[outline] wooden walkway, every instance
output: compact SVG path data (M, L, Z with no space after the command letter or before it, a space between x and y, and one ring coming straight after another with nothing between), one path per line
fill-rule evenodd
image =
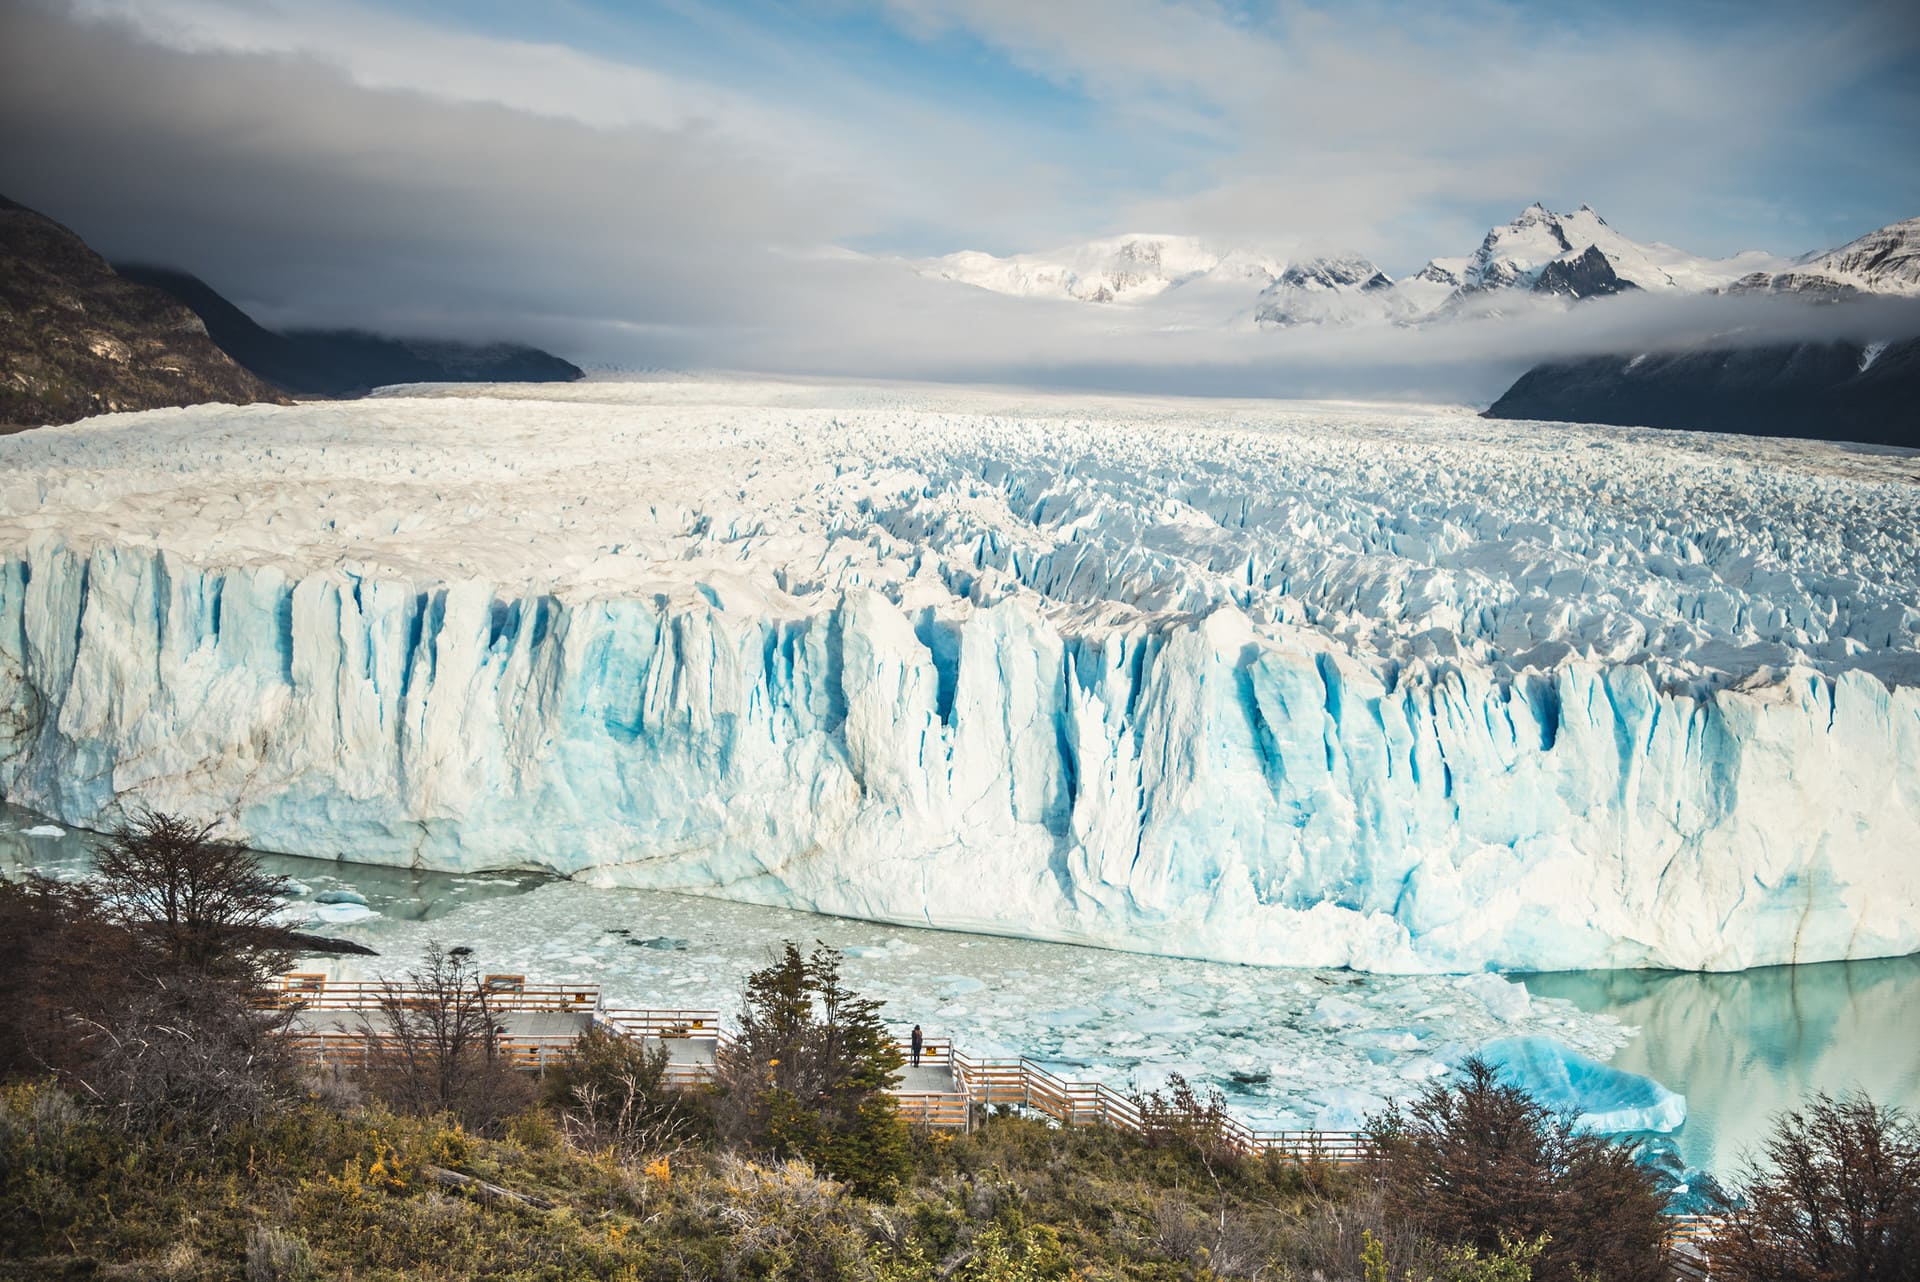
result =
M720 1047L731 1041L714 1010L605 1007L597 985L531 985L520 975L489 975L482 979L484 1002L499 1031L499 1047L516 1067L536 1072L563 1059L583 1031L596 1026L666 1048L668 1081L687 1088L712 1080ZM1158 1129L1130 1098L1101 1083L1070 1082L1030 1059L973 1059L944 1039L925 1039L919 1067L906 1067L892 1092L906 1121L938 1129L968 1131L995 1105L1031 1110L1064 1125L1102 1125L1144 1137ZM378 1042L378 1025L365 1017L392 1006L423 1006L435 999L427 991L396 985L332 980L317 972L286 975L264 1004L293 1011L289 1034L299 1052L321 1063L364 1063ZM1228 1114L1221 1123L1220 1137L1229 1147L1248 1155L1280 1154L1292 1159L1345 1165L1364 1162L1373 1152L1365 1133L1351 1131L1259 1130ZM1707 1279L1706 1247L1718 1223L1712 1216L1674 1216L1671 1236L1677 1278ZM910 1052L904 1041L898 1045L904 1059Z

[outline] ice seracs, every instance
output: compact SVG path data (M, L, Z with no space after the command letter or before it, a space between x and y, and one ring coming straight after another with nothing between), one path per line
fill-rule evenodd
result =
M218 818L267 849L450 869L537 866L599 882L682 889L839 914L1240 961L1409 971L1653 966L1727 968L1920 950L1920 774L1920 493L1902 456L1394 413L663 381L124 417L0 440L0 791L66 824L97 825L134 803Z

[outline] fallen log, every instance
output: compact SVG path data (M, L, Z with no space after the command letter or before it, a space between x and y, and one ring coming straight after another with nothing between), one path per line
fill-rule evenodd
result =
M540 1210L553 1210L556 1204L544 1198L517 1192L477 1178L435 1166L422 1167L424 1174L439 1184L476 1195L482 1203L508 1202Z

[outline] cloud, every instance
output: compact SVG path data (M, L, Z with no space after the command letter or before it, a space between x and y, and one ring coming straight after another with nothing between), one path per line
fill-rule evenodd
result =
M1920 23L1904 5L1835 5L1818 13L1753 4L1719 14L1697 9L1628 16L1607 5L1541 10L1482 0L1464 5L1283 5L1261 20L1204 0L1071 0L1038 6L1017 0L886 0L910 31L968 30L1050 79L1083 87L1127 126L1217 144L1178 189L1133 198L1108 228L1165 228L1233 238L1275 236L1316 249L1362 249L1401 272L1439 251L1437 230L1476 236L1491 212L1543 198L1568 206L1589 201L1646 238L1682 239L1695 252L1813 248L1750 241L1759 205L1730 201L1729 193L1776 188L1783 176L1810 191L1843 166L1887 167L1888 153L1861 155L1850 145L1863 134L1897 148L1894 120L1920 130L1912 93L1882 95L1894 119L1808 122L1828 99L1882 70L1913 70L1920 51Z
M1694 46L1627 32L1601 53L1568 34L1543 33L1496 5L1401 31L1297 7L1258 23L1224 7L1140 3L1025 5L902 0L882 12L893 39L931 46L966 39L998 51L1025 75L1098 108L1083 137L1046 122L1005 128L1002 106L955 105L860 70L846 53L728 32L728 48L749 68L671 66L549 42L447 29L364 5L292 5L270 0L81 0L70 6L17 3L0 12L0 191L66 221L108 254L194 270L269 324L362 324L397 332L530 340L591 363L1035 381L1170 390L1491 398L1510 374L1541 355L1849 325L1868 312L1759 302L1611 303L1566 314L1421 330L1255 332L1172 310L1023 302L917 276L892 257L848 252L908 230L958 246L1151 224L1306 247L1317 238L1381 253L1373 238L1428 253L1467 251L1486 226L1474 202L1517 203L1518 192L1632 172L1624 190L1657 189L1688 165L1703 173L1872 60L1860 22L1841 22L1795 81L1769 99L1751 76L1794 79L1776 39L1759 30L1701 62ZM1718 130L1716 142L1638 143L1684 121ZM1607 58L1635 60L1636 82L1609 87ZM1445 58L1479 42L1467 71Z

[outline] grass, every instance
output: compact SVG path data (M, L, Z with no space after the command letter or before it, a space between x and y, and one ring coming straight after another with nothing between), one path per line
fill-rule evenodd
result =
M928 1280L1270 1277L1356 1274L1363 1226L1381 1230L1364 1191L1347 1176L1276 1161L1211 1166L1197 1153L1150 1147L1103 1128L1064 1130L1031 1118L998 1116L971 1135L915 1134L912 1180L892 1203L856 1199L801 1164L764 1164L701 1146L627 1161L565 1141L551 1114L537 1107L510 1118L496 1138L478 1138L447 1118L400 1117L373 1106L335 1107L315 1100L215 1138L163 1133L135 1137L109 1127L46 1082L9 1085L0 1099L0 1278L246 1279L250 1282L306 1282L310 1279L643 1279L740 1278ZM434 1181L431 1167L457 1171L555 1204L551 1210L477 1198Z

